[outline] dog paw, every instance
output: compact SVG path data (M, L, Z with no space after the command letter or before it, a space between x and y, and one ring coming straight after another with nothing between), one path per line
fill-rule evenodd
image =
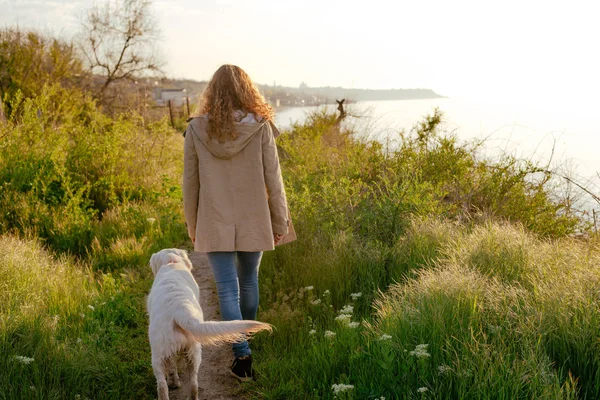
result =
M175 380L177 381L172 381L168 383L169 390L170 389L177 389L181 387L181 385L179 380Z

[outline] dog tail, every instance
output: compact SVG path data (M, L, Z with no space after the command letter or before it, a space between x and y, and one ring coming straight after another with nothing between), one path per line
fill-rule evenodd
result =
M272 331L272 325L258 321L250 320L220 321L202 321L202 318L198 315L196 310L183 309L176 313L174 317L175 321L180 328L191 333L203 344L214 344L226 342L232 343L241 341L246 339L248 334L252 334L263 330Z

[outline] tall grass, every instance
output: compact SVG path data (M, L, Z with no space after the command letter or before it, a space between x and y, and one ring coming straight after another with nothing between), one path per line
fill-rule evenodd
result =
M126 399L154 398L155 384L150 365L145 297L153 281L147 264L150 254L163 247L181 246L186 236L181 213L179 178L182 168L182 138L163 123L148 123L134 113L111 119L99 112L92 100L75 91L68 91L57 86L46 86L38 96L25 99L16 98L18 114L10 115L8 123L0 126L0 243L0 375L0 398L13 399Z
M406 235L396 245L400 254L410 254L402 268L405 276L383 292L373 292L373 269L384 269L386 264L364 258L353 261L345 256L348 248L337 248L314 269L299 263L284 266L277 262L278 275L299 274L312 280L312 285L282 291L261 312L260 318L270 321L278 328L272 337L258 338L254 347L263 377L252 391L257 398L333 398L332 385L341 383L355 385L347 398L421 398L418 388L426 388L423 397L445 399L493 398L498 399L531 398L597 398L600 394L598 339L600 322L597 312L600 302L600 249L597 242L582 243L570 238L543 240L513 225L490 222L474 227L465 227L452 222L413 219ZM336 319L345 305L353 305L351 321L361 322L360 326L352 328ZM339 296L348 290L363 293L361 297ZM338 273L338 281L328 280L333 269ZM421 344L427 345L425 352L412 353ZM332 339L324 335L328 329L336 334ZM332 264L333 254L342 256ZM263 287L274 284L263 279Z
M567 203L555 198L535 165L508 157L496 160L480 160L476 155L477 144L459 144L455 138L439 131L440 114L434 113L402 138L399 148L391 152L378 143L355 140L350 132L340 132L332 115L314 115L307 125L296 126L279 141L290 204L300 240L265 256L261 270L261 311L259 317L277 326L275 335L255 339L254 348L261 379L247 391L254 398L278 399L299 398L335 398L334 385L347 384L355 388L337 393L337 398L375 399L386 398L486 398L503 399L526 398L595 398L600 397L596 339L600 333L597 316L600 250L595 241L579 242L568 235L585 227Z
M583 242L570 234L587 229L567 200L558 199L549 188L547 176L531 163L509 157L488 161L477 157L477 144L462 144L438 128L442 116L435 111L410 132L400 135L400 147L391 150L381 143L359 140L336 125L335 116L319 112L278 139L287 192L299 240L266 254L261 267L261 318L278 327L272 336L255 338L252 345L260 380L243 389L249 397L273 399L320 398L392 399L399 398L591 399L600 397L599 335L600 251L597 237ZM144 299L152 281L146 260L158 248L183 245L186 234L181 213L182 139L165 122L150 123L133 112L110 118L98 111L93 101L77 91L47 85L39 95L29 98L16 97L7 122L0 127L0 371L0 399L52 398L135 399L153 398L155 391L149 360Z
M2 321L0 333L0 367L3 372L0 376L0 398L13 399L57 399L74 398L78 395L82 398L111 398L140 397L154 386L148 375L147 359L141 356L139 337L144 335L145 318L141 301L139 274L131 273L117 279L111 275L95 275L87 268L66 257L57 259L48 254L37 241L23 241L10 236L0 237L0 246L5 250L0 257L0 273L3 285L0 317ZM19 357L31 358L29 363L20 361Z

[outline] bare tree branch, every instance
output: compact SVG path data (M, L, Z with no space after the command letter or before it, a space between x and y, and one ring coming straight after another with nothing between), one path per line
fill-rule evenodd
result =
M106 94L107 89L116 82L123 80L134 80L138 77L151 74L162 74L161 68L163 64L160 60L155 44L158 39L159 31L155 20L151 13L149 0L107 0L103 3L92 7L82 21L82 39L79 44L80 49L87 61L89 70L103 77L103 81L96 94L102 101L111 97Z

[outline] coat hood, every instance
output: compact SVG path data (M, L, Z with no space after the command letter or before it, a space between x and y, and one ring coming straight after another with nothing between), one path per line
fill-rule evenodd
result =
M230 159L244 149L254 136L258 132L266 125L270 125L273 130L274 137L279 136L279 132L270 121L264 120L257 122L235 122L235 131L238 137L234 140L231 140L221 143L216 139L209 138L207 131L208 119L205 115L190 120L186 134L192 134L203 143L204 146L216 157L222 159Z
M189 124L185 134L192 134L201 141L204 146L210 151L212 155L218 158L225 159L231 158L244 149L250 142L254 136L268 121L247 123L235 122L235 131L238 137L234 140L231 140L221 143L216 139L209 139L207 129L209 119L205 116L201 116L192 119Z

